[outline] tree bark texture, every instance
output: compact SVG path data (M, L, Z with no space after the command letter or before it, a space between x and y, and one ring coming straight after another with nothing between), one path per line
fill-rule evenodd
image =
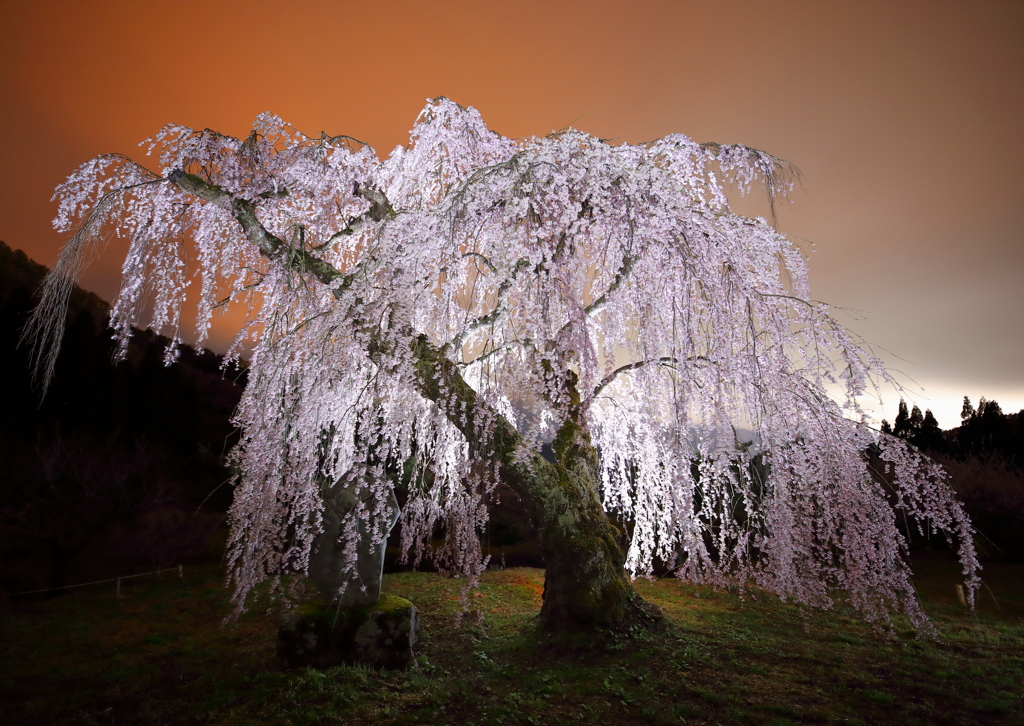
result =
M498 462L501 480L510 486L524 502L538 531L546 568L543 601L540 617L542 628L551 631L577 630L594 628L622 629L634 624L647 625L661 618L660 610L642 600L633 588L624 570L625 556L619 541L621 535L604 510L599 497L598 454L577 414L568 418L554 439L555 463L528 449L519 434L506 419L489 407L462 378L457 367L421 336L414 345L419 363L418 372L421 393L430 400L455 399L464 416L449 415L449 420L463 431L475 456ZM480 425L484 417L492 423L491 428Z

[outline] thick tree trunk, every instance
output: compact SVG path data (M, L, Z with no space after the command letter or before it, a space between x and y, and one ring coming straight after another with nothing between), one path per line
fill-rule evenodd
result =
M620 542L622 534L611 522L600 502L597 484L596 452L588 440L571 444L572 451L557 446L558 463L537 475L531 486L523 487L532 501L531 512L538 526L546 568L541 624L547 630L569 630L596 627L619 629L630 625L650 623L660 617L659 613L636 594L624 570L625 556Z
M448 417L463 432L477 456L498 461L500 476L526 504L538 532L546 567L544 596L540 617L542 628L549 631L585 630L594 628L623 629L633 625L650 625L661 619L660 609L645 602L634 590L624 569L625 556L619 541L621 535L605 512L599 498L597 453L584 427L576 416L565 422L553 442L557 462L551 463L537 452L528 451L514 426L479 398L461 376L456 366L443 356L422 336L414 346L420 362L418 370L421 393L433 401L458 401Z

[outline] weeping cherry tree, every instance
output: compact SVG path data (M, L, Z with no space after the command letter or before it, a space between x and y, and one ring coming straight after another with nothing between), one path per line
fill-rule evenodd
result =
M203 343L214 311L241 306L248 315L228 358L249 350L249 383L234 418L242 437L232 455L236 473L228 561L238 612L257 583L307 571L313 540L322 528L325 486L348 486L358 495L340 535L352 569L360 536L383 540L392 521L395 480L388 463L401 462L410 487L400 518L402 549L415 559L428 549L442 567L474 582L487 564L479 541L495 486L504 481L523 501L538 531L546 568L541 624L550 630L624 626L658 617L630 586L658 560L689 581L759 588L804 605L829 608L839 592L869 620L885 622L899 611L927 629L910 580L902 521L946 535L959 551L970 593L978 582L971 526L936 467L903 442L871 431L857 401L887 373L809 294L806 259L770 222L733 214L724 191L761 185L771 200L793 188L794 169L766 153L738 145L698 144L679 134L641 145L613 145L573 129L517 141L488 130L477 112L440 97L424 107L406 145L382 161L369 146L345 136L307 137L268 112L245 140L171 124L149 142L157 171L119 155L101 156L81 166L57 190L57 229L74 233L49 277L29 328L43 380L52 374L70 288L111 227L130 243L110 324L123 356L135 325L170 332L167 363L174 361L189 284L197 281L195 337ZM431 550L430 539L440 526L446 541Z

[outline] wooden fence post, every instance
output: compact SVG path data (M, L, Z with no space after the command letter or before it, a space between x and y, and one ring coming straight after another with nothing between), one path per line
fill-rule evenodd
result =
M121 577L117 575L116 580L115 593L116 597L121 597Z

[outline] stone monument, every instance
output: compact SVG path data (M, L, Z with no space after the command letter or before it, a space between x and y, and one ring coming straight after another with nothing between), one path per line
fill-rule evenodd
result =
M389 493L384 539L378 542L371 535L365 522L359 520L356 569L346 573L344 546L341 536L346 517L358 504L356 487L341 479L324 489L323 531L314 539L309 562L309 575L323 595L323 604L309 604L300 607L285 617L278 632L277 653L285 668L306 666L320 668L359 663L392 668L406 668L412 663L418 623L416 609L407 599L380 594L387 534L398 520L399 507L393 492Z

